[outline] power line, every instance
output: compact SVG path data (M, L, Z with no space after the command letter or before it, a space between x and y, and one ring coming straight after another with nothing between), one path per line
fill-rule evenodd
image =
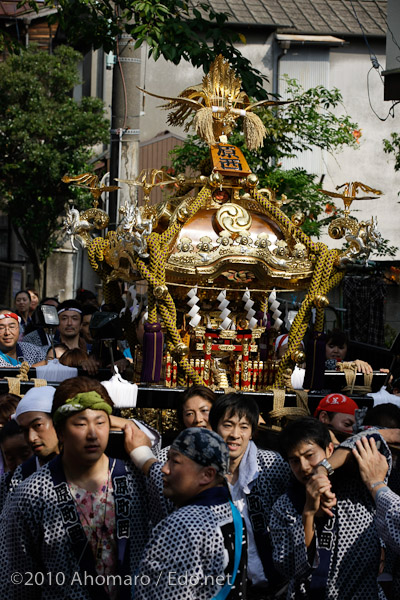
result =
M368 99L370 107L372 111L379 120L383 122L387 120L390 116L394 119L394 108L400 101L393 102L391 106L386 117L380 117L374 108L373 108L370 94L370 90L369 77L372 69L376 70L380 78L382 84L384 87L384 81L382 75L383 68L380 64L378 59L375 53L373 52L368 40L363 26L358 16L354 5L353 0L349 0L353 10L354 16L359 26L369 53L372 66L369 70L367 74L367 87ZM392 33L392 35L395 45L400 48ZM379 6L377 6L382 16L383 14ZM385 21L389 31L392 31L388 28L386 17Z

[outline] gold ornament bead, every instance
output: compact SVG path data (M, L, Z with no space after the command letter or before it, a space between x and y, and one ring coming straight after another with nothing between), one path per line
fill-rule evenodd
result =
M253 188L254 188L258 185L259 181L259 179L257 175L253 173L250 173L247 177L246 182L248 187Z
M181 358L188 355L189 353L189 347L185 344L183 342L179 342L172 351L171 353L174 359L178 361Z
M187 205L180 206L177 212L177 219L182 222L184 222L189 218L190 214L190 212Z
M216 172L212 172L209 178L209 182L212 187L217 187L223 184L223 177L220 173Z
M166 285L159 285L154 288L153 293L156 299L161 299L165 298L168 293L168 289Z
M298 365L300 365L304 363L306 359L306 355L304 351L300 350L296 350L291 356L292 360Z
M305 219L305 214L301 212L297 212L293 214L291 218L292 223L297 227L301 226L304 223Z
M317 294L315 297L313 302L315 307L320 308L324 308L329 305L329 301L327 297L326 296L321 294Z

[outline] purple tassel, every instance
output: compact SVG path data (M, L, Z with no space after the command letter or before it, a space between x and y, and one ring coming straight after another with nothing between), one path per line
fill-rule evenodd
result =
M326 352L326 334L315 332L310 338L307 345L306 358L306 369L303 388L307 390L322 390L324 386L325 360Z
M157 383L160 381L161 375L163 352L163 334L161 330L161 324L158 322L153 324L146 321L144 324L143 349L143 359L141 377L141 381L147 383Z
M261 334L259 341L259 360L263 361L267 360L268 356L268 332L271 326L271 321L270 316L267 312L265 321L264 318L264 312L260 311L256 311L255 317L257 320L258 326L266 327L266 331Z

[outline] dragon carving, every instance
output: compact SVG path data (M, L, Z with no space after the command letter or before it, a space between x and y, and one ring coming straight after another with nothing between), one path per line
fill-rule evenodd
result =
M338 262L338 266L343 268L349 263L359 260L366 262L372 250L378 248L382 242L381 236L377 229L376 224L373 218L369 221L365 221L359 222L354 218L350 216L350 206L354 200L376 200L382 192L357 181L358 182L349 182L336 187L336 192L320 190L324 194L334 198L339 198L343 200L344 206L344 216L334 219L330 224L328 230L329 235L334 239L340 239L344 237L348 243L348 247L339 254ZM359 190L366 192L371 192L377 195L357 196ZM343 188L342 194L338 192Z

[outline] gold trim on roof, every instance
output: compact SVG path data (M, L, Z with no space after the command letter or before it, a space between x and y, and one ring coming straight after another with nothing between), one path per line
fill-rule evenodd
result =
M187 122L190 117L194 117L193 124L198 135L211 146L216 144L222 135L229 136L240 117L244 117L244 131L247 147L251 150L255 150L261 146L266 133L265 127L261 120L252 110L257 107L287 104L287 101L278 101L264 100L252 103L246 93L241 90L241 80L224 57L220 54L210 67L210 72L203 77L202 84L188 87L177 97L170 97L156 94L140 88L142 92L161 99L170 101L163 108L170 111L167 121L170 125L181 126L186 122L185 130L189 129L191 122Z

